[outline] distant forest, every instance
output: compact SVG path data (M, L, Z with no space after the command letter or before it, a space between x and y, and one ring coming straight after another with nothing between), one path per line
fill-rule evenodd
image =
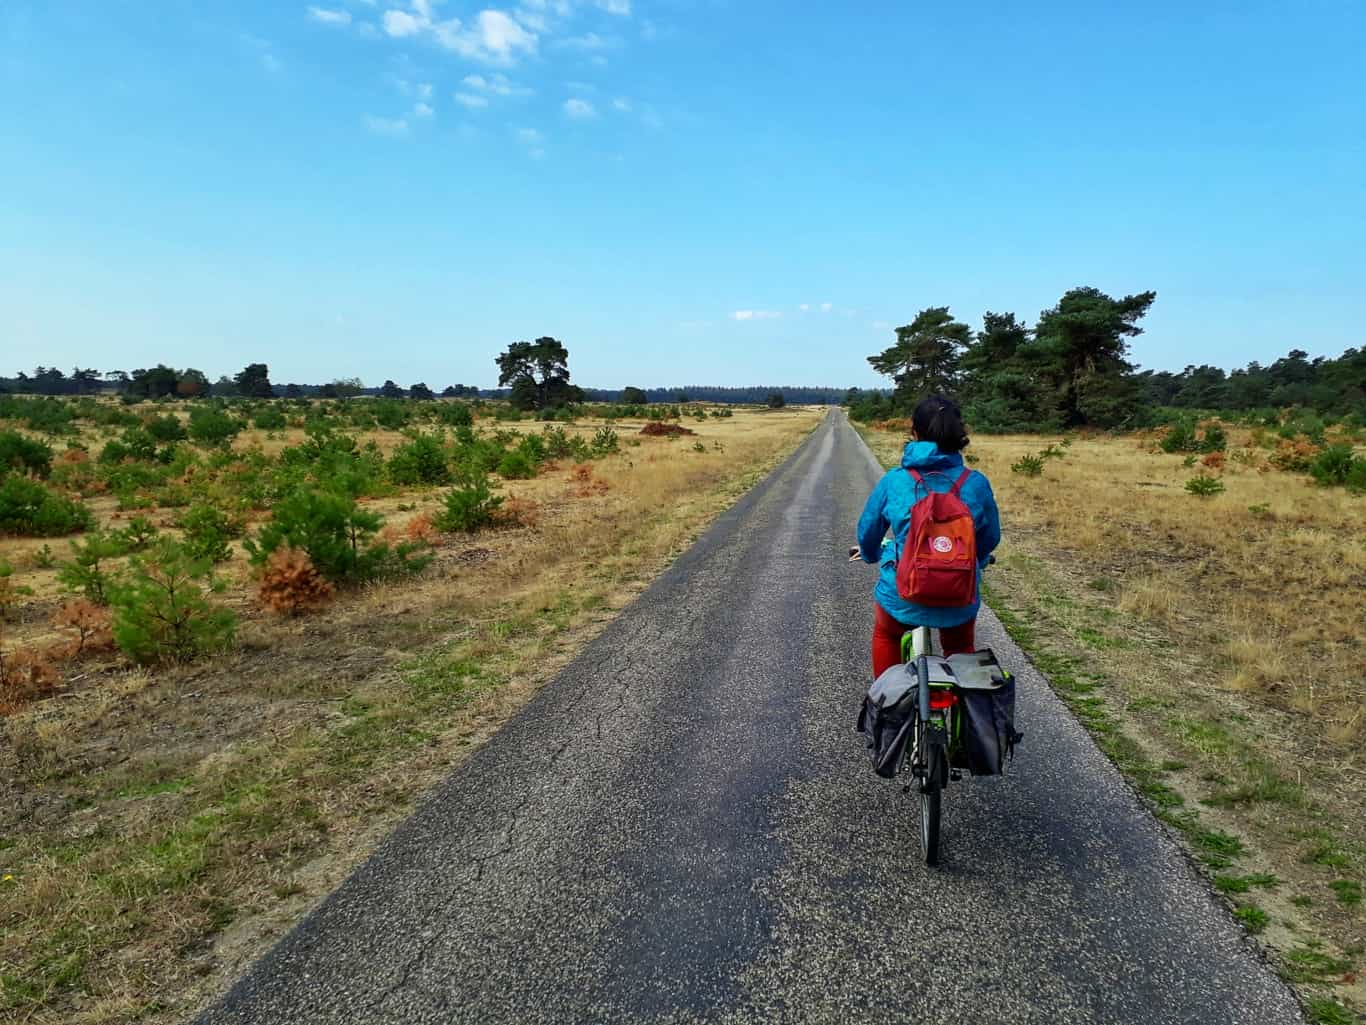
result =
M893 382L891 393L851 394L848 400L854 419L875 420L908 415L922 396L938 391L957 397L971 426L986 431L1052 430L1072 427L1137 428L1171 420L1175 409L1247 414L1273 420L1277 410L1293 407L1366 423L1366 349L1351 348L1335 359L1310 357L1298 348L1267 366L1254 362L1228 373L1212 365L1190 365L1180 372L1140 371L1129 359L1129 340L1143 332L1139 324L1157 296L1151 291L1115 299L1094 288L1071 289L1030 328L1011 313L986 313L980 331L954 319L946 306L923 309L910 324L896 329L894 345L867 358L870 365Z
M420 381L405 387L387 379L382 385L366 387L359 379L340 379L325 383L271 383L267 364L251 364L236 376L221 376L214 382L196 368L177 369L163 365L126 372L75 368L68 374L55 367L36 367L32 373L20 372L12 377L0 377L0 393L54 396L112 394L133 398L266 397L298 398L303 397L342 398L363 395L379 397L430 399L438 397L502 399L510 398L513 388L481 388L457 383L437 390ZM781 386L728 387L711 385L689 385L680 387L606 389L586 388L580 390L583 400L595 402L674 403L693 401L741 404L765 404L777 393L789 404L839 404L847 398L849 389L829 387Z
M922 396L939 391L958 398L973 429L988 431L1043 431L1086 426L1121 429L1149 426L1197 411L1274 420L1281 410L1295 408L1366 425L1366 349L1350 348L1337 358L1311 358L1299 348L1265 366L1255 361L1230 372L1212 365L1190 365L1180 372L1141 370L1130 361L1130 340L1143 333L1139 323L1157 297L1152 291L1115 299L1093 288L1071 289L1030 328L1011 313L986 313L980 330L954 319L947 306L925 308L907 325L895 329L893 345L866 360L892 383L887 389L780 386L731 387L708 385L656 388L593 389L570 385L567 347L552 337L513 343L494 361L500 370L498 389L451 383L438 391L421 380L404 386L390 379L371 387L352 377L321 383L272 383L266 363L254 363L212 382L202 370L161 365L124 372L74 368L69 374L51 366L0 378L0 392L52 396L111 394L130 402L145 399L354 397L508 399L517 409L553 409L588 402L634 405L703 402L780 406L786 404L846 404L854 418L865 421L907 416Z

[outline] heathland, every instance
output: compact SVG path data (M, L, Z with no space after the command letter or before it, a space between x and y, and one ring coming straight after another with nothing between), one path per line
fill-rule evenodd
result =
M371 399L157 403L10 398L0 430L0 563L3 610L0 767L7 798L0 808L0 1009L17 1020L54 1023L180 1020L323 895L412 807L414 799L489 736L716 515L793 448L819 422L819 410L712 406L590 407L531 419L500 403Z

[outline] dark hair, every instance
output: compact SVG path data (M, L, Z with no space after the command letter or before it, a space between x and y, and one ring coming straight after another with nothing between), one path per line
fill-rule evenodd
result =
M921 401L916 407L912 416L913 426L918 439L935 443L941 452L950 453L958 452L969 444L960 408L953 400L941 394L934 394Z

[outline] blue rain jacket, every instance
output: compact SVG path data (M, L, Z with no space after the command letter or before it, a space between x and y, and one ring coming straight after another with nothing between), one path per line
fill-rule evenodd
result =
M936 628L956 626L975 618L980 604L980 575L1001 538L999 514L990 484L984 475L973 470L959 493L972 514L975 529L979 587L973 605L951 608L923 606L902 599L896 585L896 566L909 529L911 509L917 497L924 497L908 468L915 468L925 479L926 485L936 492L947 492L963 471L964 461L960 453L940 453L934 442L912 441L906 445L899 469L888 470L869 497L858 524L858 543L864 561L881 565L874 596L886 612L903 624ZM893 532L891 542L883 544L889 526Z

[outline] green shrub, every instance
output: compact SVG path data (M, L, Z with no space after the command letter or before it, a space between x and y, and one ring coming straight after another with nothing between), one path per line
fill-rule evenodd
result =
M428 434L414 432L405 443L396 448L387 466L389 477L395 484L406 486L424 484L446 484L451 478L445 435L439 432Z
M516 449L505 453L498 464L497 471L504 479L530 479L536 475L536 465L522 449Z
M540 435L543 440L546 459L555 460L568 458L580 462L586 461L592 454L589 444L579 435L568 435L560 426L547 426Z
M57 579L69 591L81 594L90 601L100 605L107 605L113 580L106 569L107 562L128 553L123 541L102 531L92 531L81 541L71 541L72 560L61 565L58 570Z
M1044 460L1041 456L1031 455L1024 455L1016 462L1011 465L1012 472L1031 477L1036 477L1042 474L1044 467Z
M90 512L81 502L56 493L35 480L14 473L0 479L0 533L42 537L59 536L89 529L93 522Z
M28 438L12 430L0 431L0 476L10 471L16 471L44 478L50 476L53 451L48 445Z
M289 424L285 413L274 405L267 405L255 411L252 416L252 423L255 428L268 431L285 429Z
M229 540L236 532L233 524L226 514L217 508L206 504L192 505L180 518L179 525L184 534L182 543L186 551L192 558L216 563L228 560L232 556Z
M1216 495L1225 491L1225 486L1222 480L1204 474L1200 474L1185 482L1185 490L1193 495L1208 497Z
M1366 494L1366 458L1355 458L1344 482L1348 490L1355 494Z
M605 425L598 428L594 435L590 448L594 457L601 457L618 452L620 447L618 435L614 428Z
M503 498L493 494L488 473L479 467L464 467L460 472L456 486L445 496L443 509L433 517L433 525L439 530L445 532L474 532L493 522L497 509L503 502Z
M534 467L539 468L540 464L546 461L548 457L548 447L543 435L527 435L522 437L516 449L524 454Z
M381 426L391 430L399 430L407 426L410 418L409 410L406 403L399 399L387 399L381 398L374 401L371 410L375 421Z
M1309 465L1309 472L1319 485L1324 486L1345 485L1351 472L1355 461L1352 446L1345 444L1335 444L1325 449L1312 459Z
M279 467L269 488L270 496L277 499L291 493L304 484L310 484L354 497L377 493L382 490L385 468L383 457L373 442L362 447L353 436L338 432L329 422L311 422L306 428L307 441L281 451Z
M473 426L473 415L469 406L461 402L443 402L437 404L435 408L435 418L439 422L452 427Z
M270 522L263 526L256 538L243 542L253 564L262 565L277 548L286 545L306 551L316 569L331 582L340 584L364 582L385 575L415 571L425 566L431 559L423 554L421 545L405 543L392 547L374 537L384 521L377 513L360 508L352 496L337 492L302 488L275 504Z
M209 407L197 407L190 412L189 433L192 440L207 447L227 447L243 428L242 422L215 408Z
M173 415L165 415L152 418L145 422L145 429L149 436L157 441L166 442L173 442L183 440L188 437L188 432L177 417Z
M1225 450L1227 446L1227 438L1224 429L1217 423L1211 424L1199 434L1194 420L1188 417L1174 422L1168 432L1159 443L1159 447L1166 453L1206 453Z
M164 538L149 555L132 557L126 577L110 588L110 604L113 614L112 632L116 645L130 659L140 665L187 661L200 655L225 650L235 638L236 618L231 611L209 601L207 595L223 589L221 583L213 579L210 561L193 558L182 545Z
M158 536L158 530L154 524L144 516L136 516L131 518L126 526L120 529L111 530L109 534L117 543L121 544L126 552L141 552Z

